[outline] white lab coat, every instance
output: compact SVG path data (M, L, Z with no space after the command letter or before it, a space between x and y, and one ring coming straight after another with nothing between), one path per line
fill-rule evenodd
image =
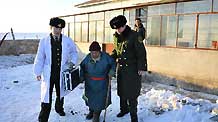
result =
M34 74L37 76L41 75L42 76L41 85L41 102L45 103L49 103L49 90L50 84L51 66L51 43L51 39L50 35L45 38L41 39L39 43L38 49L34 63ZM66 36L62 35L62 57L61 62L60 81L60 96L61 98L65 96L65 95L69 93L69 91L65 91L64 88L61 74L63 70L63 66L67 64L66 63L70 61L75 64L77 64L78 54L76 46L73 40Z

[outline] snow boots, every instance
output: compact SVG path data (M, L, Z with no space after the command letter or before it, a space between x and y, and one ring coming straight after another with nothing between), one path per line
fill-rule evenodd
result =
M137 113L130 113L131 118L131 122L138 122L138 118Z
M86 119L89 120L93 118L93 115L94 111L89 109L89 113L87 114Z
M55 111L61 116L65 116L65 114L63 106L64 102L64 98L61 98L61 101L59 97L56 98L55 107Z
M93 121L91 122L99 122L99 119L101 111L94 111L93 116Z
M51 104L49 103L41 103L41 110L38 117L38 121L41 122L48 122L49 116L51 109Z
M129 113L129 110L124 110L126 111L120 111L117 115L117 117L123 117L124 115Z

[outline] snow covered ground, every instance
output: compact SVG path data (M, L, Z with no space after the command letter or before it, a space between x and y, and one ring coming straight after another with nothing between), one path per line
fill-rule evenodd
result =
M38 114L40 110L40 82L36 81L32 71L33 64L33 59L34 55L22 55L18 56L0 56L0 122L37 122ZM180 94L174 90L166 90L171 88L167 86L167 89L161 89L155 85L143 83L143 88L142 93L139 97L138 114L139 122L212 122L209 118L218 113L218 104L212 103L205 99L192 99L188 97L184 94ZM65 98L65 102L64 106L66 114L65 118L57 115L54 110L54 103L51 112L49 122L91 122L91 120L86 120L85 117L88 112L88 109L85 104L82 98L82 95L84 91L84 84L80 84L78 87L67 96ZM116 79L113 79L112 84L112 103L107 110L106 122L130 122L130 115L128 114L121 118L117 118L116 115L119 111L119 98L116 93ZM100 121L104 121L103 120L104 111L103 110L100 117ZM53 94L53 104L55 99L55 94Z

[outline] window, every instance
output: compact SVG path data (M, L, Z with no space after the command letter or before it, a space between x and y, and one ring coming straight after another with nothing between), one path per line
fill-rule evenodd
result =
M81 42L81 29L82 31L81 27L81 23L75 23L75 41L80 42Z
M213 6L213 10L214 12L218 12L218 0L214 0Z
M62 34L69 36L69 30L68 26L69 28L69 24L66 20L67 20L67 17L62 17L61 19L65 20L66 23L65 28L63 28L62 32L64 33Z
M129 26L132 28L134 28L135 21L136 13L136 9L130 9L129 12Z
M104 42L104 31L103 33L104 29L104 21L97 21L97 29L96 34L97 32L96 36L97 34L97 39L95 39L99 42Z
M175 14L175 5L177 4L173 3L171 4L165 4L161 5L149 6L148 9L148 16L159 15L174 14Z
M195 20L196 22L196 15L182 15L180 16L179 17L178 35L178 41L177 46L180 47L190 47L194 48L195 40L196 40L195 36L196 32L195 34L196 23Z
M74 29L75 30L74 26L75 28L74 21L74 16L68 16L70 17L65 17L64 19L66 22L66 26L64 30L64 33L74 40L75 40L74 31L75 33Z
M160 20L160 16L157 16L153 17L148 17L147 32L147 44L152 45L160 45L160 26L161 28Z
M123 10L114 10L112 11L106 11L105 14L105 27L110 27L110 24L109 23L112 18L119 15L123 15Z
M165 4L158 6L161 8L159 10L161 11L159 12L161 15L168 14L175 14L175 5L177 4L174 3L172 4Z
M89 42L91 42L96 40L96 35L95 37L96 31L96 22L95 21L91 21L90 23L89 21Z
M82 42L87 42L88 40L88 14L83 14L85 15L79 15L75 16L75 41Z
M82 39L81 37L82 40L80 41L84 42L88 42L88 22L83 22L82 25L82 30L81 35L82 33Z
M196 48L194 47L203 48L207 48L218 49L218 14L214 13L215 14L210 14L207 12L218 12L218 0L203 0L200 1L182 2L170 4L157 5L153 6L148 6L147 32L147 45L173 46L177 47ZM212 1L213 1L213 11L212 8ZM174 14L178 14L175 17ZM196 35L198 36L196 40ZM196 17L199 16L199 18Z
M143 7L143 8L132 9L128 9L124 11L124 14L127 19L127 24L133 29L135 24L135 20L136 18L140 18L142 22L142 23L144 26L145 27L146 27L147 21L147 7Z
M159 45L166 46L174 46L175 48L176 44L176 21L177 23L176 18L176 16L163 16L162 19L161 30L162 28L161 33L161 44Z
M104 23L105 29L105 33L104 42L113 42L113 33L116 31L112 29L111 28L109 23L112 18L119 15L123 15L123 9L119 10L107 11L105 13L105 25Z
M69 36L69 23L66 23L65 28L63 28L63 34Z
M196 45L200 48L210 48L214 49L215 47L217 50L218 36L218 15L216 14L211 14L209 15L200 15L199 18L199 23L198 40L198 45Z
M98 12L100 13L95 13L89 14L89 19L90 21L99 20L104 20L104 12Z
M202 12L210 12L211 10L212 0L203 0L201 1L196 1L186 2L178 3L177 6L177 14L193 13Z
M75 22L79 22L88 21L88 14L83 14L85 15L79 15L75 16Z
M143 7L143 8L136 9L136 18L140 18L142 23L145 28L147 27L147 11L148 11L147 7ZM135 23L135 22L134 21L134 23Z
M74 27L74 23L69 23L69 36L74 40L75 40L74 31L75 33L74 29L75 25Z
M97 13L89 14L90 18L89 19L89 41L91 42L93 41L104 42L104 37L103 39L104 35L104 12L99 12L101 13Z
M156 5L154 6L148 6L148 16L156 15L160 15L160 11L159 8L160 10L160 5Z
M113 42L113 35L115 32L113 29L109 28L105 28L105 42Z

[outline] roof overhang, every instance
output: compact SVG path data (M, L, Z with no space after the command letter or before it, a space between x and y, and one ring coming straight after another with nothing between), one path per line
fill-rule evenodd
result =
M76 5L74 6L80 8L92 6L95 5L104 4L109 3L115 0L89 0L91 1L87 1Z
M135 6L145 6L152 5L165 4L172 3L183 2L196 1L202 1L200 0L161 0L157 1L153 1L149 2L139 3L135 4Z
M61 17L65 17L75 15L79 15L83 14L92 13L101 12L107 10L114 10L126 8L127 9L136 7L147 6L156 5L165 4L174 3L183 2L198 1L203 1L201 0L162 0L158 1L147 2L141 3L137 3L130 6L121 7L109 9L102 10L98 10L89 12L83 12L70 15L59 16ZM107 2L105 1L110 2L119 1L121 0L91 0L96 2L92 4L95 5L99 4L95 1L102 1ZM92 5L90 4L89 4L90 6ZM81 4L83 4L82 2ZM102 4L104 4L103 2Z

